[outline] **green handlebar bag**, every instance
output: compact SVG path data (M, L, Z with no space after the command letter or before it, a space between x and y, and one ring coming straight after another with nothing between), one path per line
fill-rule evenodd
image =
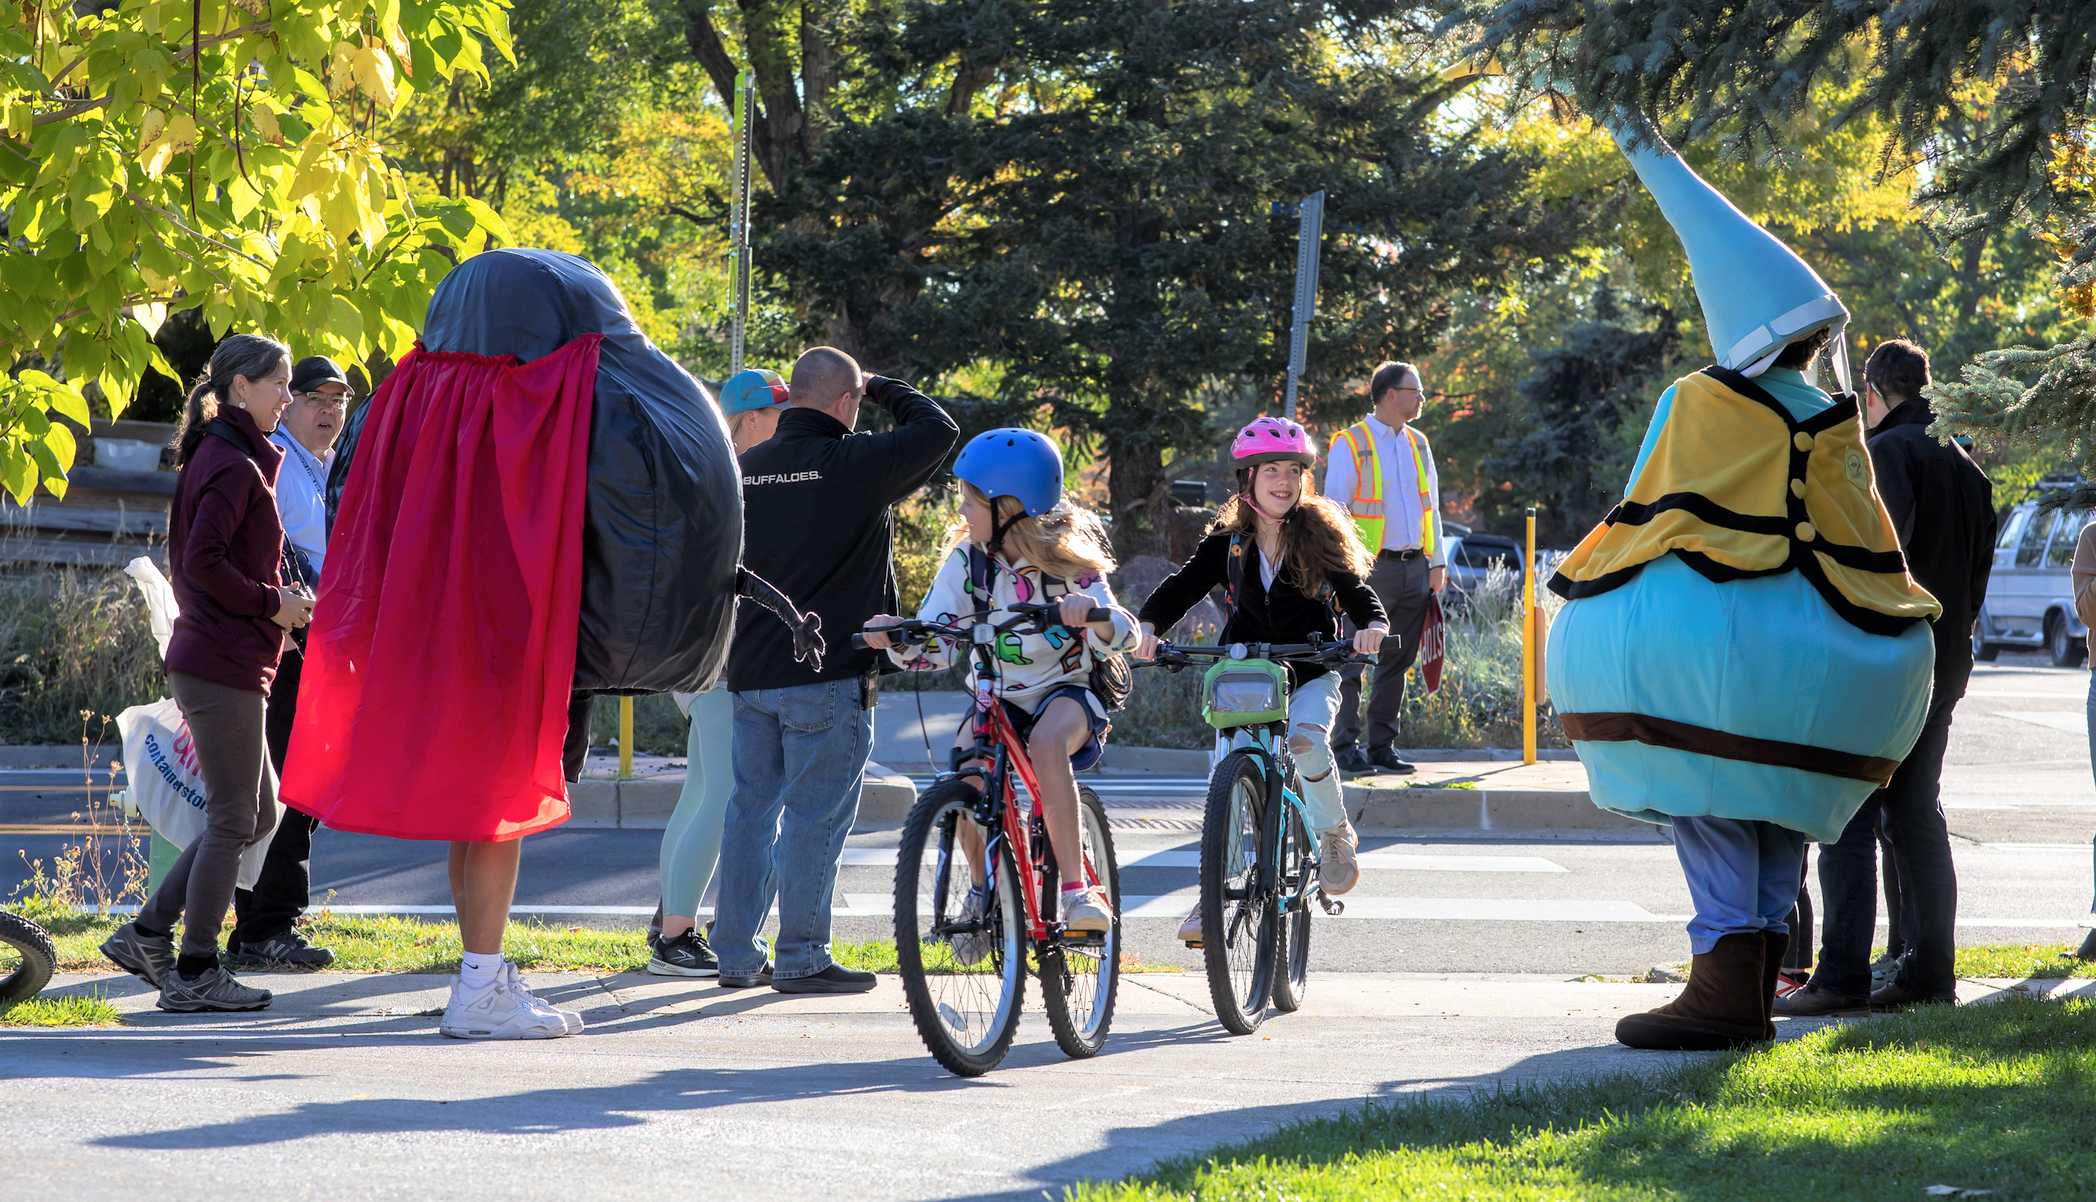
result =
M1283 664L1266 659L1219 660L1204 675L1203 719L1213 727L1221 729L1283 721L1287 714L1287 672Z

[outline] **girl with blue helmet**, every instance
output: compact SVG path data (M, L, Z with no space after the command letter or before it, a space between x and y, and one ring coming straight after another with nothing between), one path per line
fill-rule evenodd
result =
M943 623L977 612L977 597L986 597L992 613L1010 604L1059 600L1064 628L1041 634L1005 634L998 645L1000 697L1014 726L1026 739L1040 787L1043 818L1058 865L1076 863L1081 855L1075 770L1097 761L1110 723L1105 705L1088 687L1089 672L1100 657L1127 653L1137 644L1136 621L1114 598L1106 577L1115 565L1100 518L1063 492L1063 463L1053 441L1031 430L1008 428L989 431L970 441L954 464L963 499L945 559L916 616ZM1065 873L1059 917L1073 933L1110 930L1114 917L1103 891L1071 883L1077 873ZM889 656L907 670L936 670L953 662L950 649L935 645L923 648L889 648ZM990 951L987 935L957 937L953 950L964 963L978 963ZM882 628L900 621L895 615L877 615L866 623L869 645L890 647ZM978 880L963 916L977 915L985 898L979 854L972 854ZM969 722L956 731L956 749L972 746ZM1083 618L1094 607L1112 611L1109 620L1086 623Z

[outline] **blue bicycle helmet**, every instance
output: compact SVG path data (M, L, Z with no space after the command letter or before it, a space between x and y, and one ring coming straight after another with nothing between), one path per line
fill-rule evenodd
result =
M1001 428L982 433L969 442L954 463L954 474L993 499L1004 494L1019 498L1028 516L1039 516L1052 510L1062 499L1063 465L1056 443L1033 431L1020 428Z

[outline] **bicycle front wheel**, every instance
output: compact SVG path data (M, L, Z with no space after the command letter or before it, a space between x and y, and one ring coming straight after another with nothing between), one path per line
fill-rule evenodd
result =
M55 971L57 960L55 946L50 936L38 925L18 915L0 912L0 973L0 1008L10 1007L37 995L49 981Z
M1026 973L1022 926L1024 921L1008 847L989 864L987 897L971 898L989 833L975 819L975 790L963 781L947 781L933 786L920 797L905 822L894 881L895 924L898 965L912 1018L928 1050L941 1065L958 1076L973 1077L987 1072L1003 1060L1016 1034Z
M1312 916L1310 912L1314 848L1300 813L1293 805L1282 804L1278 824L1269 822L1269 828L1277 828L1277 906L1279 910L1273 1003L1277 1012L1292 1013L1300 1008L1307 993L1307 970Z
M1200 898L1204 960L1217 1019L1233 1034L1251 1034L1262 1023L1272 987L1277 931L1270 857L1264 847L1267 783L1261 760L1241 750L1225 756L1213 774L1205 813L1200 865Z
M1072 1058L1092 1058L1102 1049L1111 1023L1119 976L1119 945L1122 920L1117 865L1104 807L1093 789L1080 788L1078 817L1080 841L1097 883L1106 893L1113 915L1113 925L1104 935L1067 937L1061 945L1038 956L1044 1007L1058 1045Z

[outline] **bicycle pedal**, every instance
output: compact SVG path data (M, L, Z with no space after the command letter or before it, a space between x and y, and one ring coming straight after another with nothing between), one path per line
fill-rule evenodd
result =
M1345 906L1343 902L1330 897L1320 888L1317 893L1317 899L1327 915L1338 916L1344 913Z

